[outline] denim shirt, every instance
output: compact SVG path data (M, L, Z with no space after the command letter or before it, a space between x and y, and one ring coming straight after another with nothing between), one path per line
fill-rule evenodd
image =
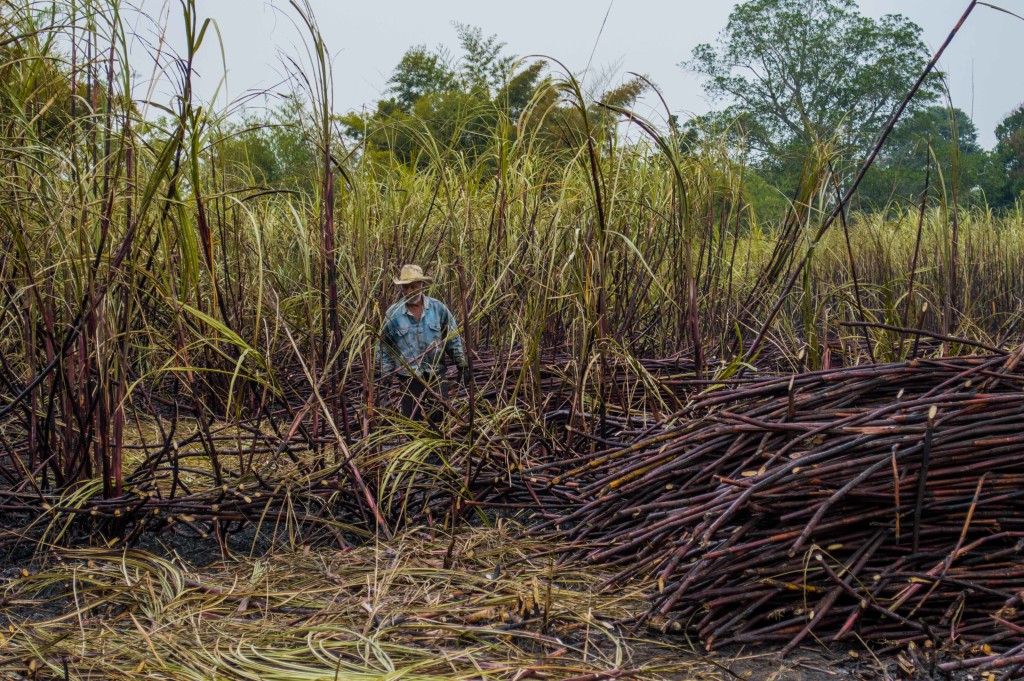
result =
M390 374L396 370L400 376L409 376L409 369L398 359L399 355L419 376L439 375L444 373L444 355L448 354L457 366L465 367L467 363L462 341L453 315L442 302L423 294L423 312L418 323L408 311L404 300L394 304L387 311L376 355L384 375Z

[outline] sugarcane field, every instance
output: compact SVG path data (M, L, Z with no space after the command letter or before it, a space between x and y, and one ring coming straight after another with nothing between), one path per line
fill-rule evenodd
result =
M1024 5L1018 0L732 0L716 3L621 0L504 3L284 0L0 0L0 680L294 681L914 680L1024 680L1024 79Z

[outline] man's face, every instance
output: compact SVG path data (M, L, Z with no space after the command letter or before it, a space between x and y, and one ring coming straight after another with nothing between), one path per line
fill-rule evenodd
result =
M403 296L407 302L415 305L420 303L422 299L423 282L413 282L413 283L402 285L402 290Z

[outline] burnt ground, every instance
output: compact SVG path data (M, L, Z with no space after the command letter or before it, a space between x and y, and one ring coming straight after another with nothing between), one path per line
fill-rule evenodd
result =
M782 657L780 645L730 646L708 652L682 634L667 634L650 630L638 632L634 638L627 632L622 632L628 648L628 662L622 668L638 672L642 678L721 680L813 681L891 679L987 680L994 677L961 673L945 675L930 671L931 661L906 650L880 655L862 644L827 644L811 640L786 657ZM212 539L167 532L162 534L145 534L134 547L162 557L176 560L194 570L217 569L223 565L223 556L217 542ZM259 557L275 550L273 539L247 529L228 536L227 545L232 554L230 561L245 561L249 555ZM29 555L25 550L3 556L0 562L0 584L17 579L23 570L40 571L59 553ZM57 606L27 611L7 610L22 621L43 620L65 614ZM5 629L10 622L0 622ZM25 675L9 678L31 678Z

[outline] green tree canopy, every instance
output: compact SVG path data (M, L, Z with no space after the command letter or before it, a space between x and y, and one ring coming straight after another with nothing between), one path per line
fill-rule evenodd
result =
M977 127L967 113L959 109L935 105L912 113L902 119L887 141L880 157L862 185L859 198L863 204L879 207L894 201L897 205L916 202L926 185L926 174L930 172L931 192L944 191L951 194L955 186L959 203L965 203L995 200L1002 188L1002 176L990 153L979 145Z
M997 140L996 155L1007 175L1006 181L1001 198L1006 203L1012 203L1024 198L1024 104L1021 104L998 125L995 132Z
M453 21L464 56L459 60L457 73L460 89L489 97L494 95L504 86L512 71L516 60L515 56L503 54L506 43L498 41L497 36L484 37L481 28Z
M472 157L482 152L500 114L518 115L526 106L542 79L543 62L516 70L514 56L504 54L505 44L493 36L485 37L479 28L453 22L460 44L460 56L456 58L443 46L429 51L423 44L412 47L404 54L388 80L388 97L377 102L375 110L367 114L351 113L340 118L346 135L365 142L369 151L392 154L404 163L424 163L433 139L438 148L463 152Z
M389 79L388 97L377 102L374 110L368 114L351 113L339 118L347 136L364 143L369 153L388 154L408 164L424 164L434 149L460 153L470 160L478 158L499 140L512 138L527 129L543 147L555 150L578 147L583 128L579 110L562 100L552 78L546 75L547 61L522 62L505 52L505 44L495 36L485 36L480 28L453 22L460 45L457 59L443 46L431 51L420 45L407 50ZM608 105L627 106L648 87L646 79L632 78L602 93L599 99ZM592 129L614 133L618 120L616 114L593 105L587 110Z
M860 15L853 0L751 0L735 7L716 45L702 44L695 48L691 59L679 65L706 77L704 88L714 99L731 101L733 115L744 115L751 145L765 154L777 154L800 142L799 148L839 132L844 143L860 148L873 138L925 65L926 53L920 27L901 15L890 14L876 20Z
M389 91L394 97L394 101L403 111L410 112L418 99L427 95L437 95L453 90L456 84L456 75L447 61L444 54L430 51L423 45L417 45L406 51L388 81Z
M321 161L304 122L308 119L305 102L300 94L292 93L284 98L280 105L263 114L247 114L239 121L226 121L219 132L218 161L229 187L234 188L256 185L312 193L318 165Z

